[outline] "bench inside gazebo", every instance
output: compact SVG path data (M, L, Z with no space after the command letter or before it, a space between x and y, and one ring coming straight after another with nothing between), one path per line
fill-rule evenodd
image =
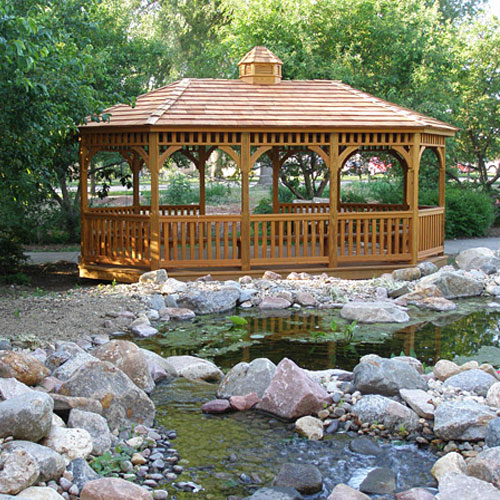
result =
M240 78L236 80L216 79L184 79L138 97L135 107L118 105L106 110L109 121L90 122L80 127L81 202L81 250L80 277L134 281L146 270L164 268L174 277L191 278L209 273L219 277L243 274L261 274L263 270L324 272L354 278L368 277L426 259L443 260L444 246L445 139L457 131L448 124L390 103L337 81L318 80L304 81L282 80L280 60L265 47L255 47L239 62ZM388 153L402 166L404 183L403 203L399 204L343 203L340 196L340 172L351 157L359 152ZM126 207L89 207L88 172L92 157L103 151L119 152L128 163L133 174L133 203ZM326 167L329 177L328 201L320 203L307 202L281 203L278 198L279 174L284 162L296 151L312 151ZM216 148L228 155L239 170L241 190L241 210L234 214L207 214L205 198L205 166ZM199 175L200 203L193 205L160 205L159 175L164 163L175 153L184 154L195 165ZM264 155L268 155L273 169L273 214L257 214L250 211L251 169ZM439 166L439 201L436 207L418 206L418 180L421 157L427 148L435 152ZM140 204L139 173L146 166L151 176L149 205Z

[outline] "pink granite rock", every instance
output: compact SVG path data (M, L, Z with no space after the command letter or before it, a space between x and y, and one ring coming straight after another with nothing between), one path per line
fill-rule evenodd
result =
M219 414L228 412L231 408L229 401L225 399L216 399L205 403L202 406L202 412L210 414Z
M316 413L323 408L325 403L332 403L331 396L320 385L312 380L303 369L299 367L291 360L284 358L278 365L271 383L266 390L257 408L286 419L296 419L302 416L309 415Z
M258 396L254 391L244 396L231 396L229 400L232 409L238 411L242 411L249 410L259 402Z
M103 478L86 483L81 492L80 500L152 500L152 496L150 492L143 488L126 480L115 478Z
M273 271L268 271L270 270L266 271L265 271L263 275L263 279L272 280L277 280L282 279L282 276L280 274Z
M429 491L422 488L412 488L412 489L398 493L397 492L395 496L396 500L430 500L435 499L435 496Z
M285 298L279 297L272 297L268 296L263 298L259 305L259 309L285 309L291 306L291 302Z

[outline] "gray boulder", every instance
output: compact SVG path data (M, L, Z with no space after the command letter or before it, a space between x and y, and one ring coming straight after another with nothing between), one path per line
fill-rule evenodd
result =
M446 387L456 387L462 390L472 392L478 395L486 397L487 394L490 387L497 382L496 378L482 370L478 369L470 369L472 370L467 370L447 378L443 384Z
M4 445L4 450L8 451L12 451L16 449L20 449L24 450L32 456L38 464L39 468L39 476L36 481L47 481L60 479L65 470L65 463L63 458L61 455L50 448L29 441L15 440Z
M396 473L391 469L383 467L377 467L369 472L365 479L362 482L360 486L360 491L373 494L393 494L396 489Z
M258 358L249 363L241 362L234 366L223 378L218 388L217 392L218 398L227 398L233 396L243 396L255 392L260 399L271 382L276 370L276 366L273 362L266 358Z
M376 301L374 302L351 302L344 305L340 312L341 317L348 320L361 322L362 323L403 323L409 321L409 316L402 308L391 302Z
M289 487L268 487L260 488L250 496L245 498L247 500L303 500L303 496L299 492L293 488Z
M38 441L47 435L50 431L52 423L52 413L54 405L52 398L48 395L44 393L34 391L31 393L27 393L16 396L0 403L0 437L5 437L11 435L16 439L32 441Z
M171 356L166 358L166 362L171 366L173 376L185 378L189 380L202 380L212 382L217 382L221 380L223 376L222 371L213 363L207 360L198 357L183 355L185 356Z
M65 342L58 346L57 351L47 358L47 366L51 367L52 371L52 376L62 381L69 379L78 368L90 361L94 361L96 358L88 353L73 342Z
M169 278L162 284L161 291L162 294L176 294L181 292L185 292L189 289L187 283L178 280L174 278Z
M495 447L500 446L500 418L493 418L488 424L486 433L485 442L488 447Z
M313 494L322 490L323 480L320 470L315 465L303 464L285 463L281 468L273 483L274 486L282 486L295 488L299 493L306 494Z
M392 432L413 431L418 427L418 416L414 411L399 403L389 398L379 395L367 395L359 399L353 407L352 412L364 423L372 423L376 421L383 425Z
M15 396L18 396L25 393L33 392L33 389L32 389L23 383L12 377L13 378L0 378L0 401L9 399Z
M466 471L467 475L472 476L487 482L491 483L496 487L500 489L500 447L494 447L482 451L475 457L474 457L468 462Z
M382 454L383 450L376 442L369 438L365 436L354 439L349 442L349 449L355 453L366 455L370 455L377 456Z
M416 287L416 291L421 291L430 286L436 286L446 299L451 299L465 297L478 296L482 294L484 287L482 282L473 278L462 271L442 271L423 278L418 283Z
M489 421L495 418L496 414L486 406L474 401L465 400L459 401L444 402L437 406L434 415L434 433L440 438L446 440L453 440L470 441L481 440L485 438Z
M430 261L426 261L418 264L417 266L420 270L422 276L426 276L434 273L438 271L438 267L432 262Z
M102 477L94 471L88 464L86 460L82 458L74 458L70 463L67 468L73 475L73 482L78 488L80 493L86 483L92 481L96 480Z
M392 272L392 276L393 280L398 281L414 281L420 279L422 274L420 268L416 267L410 268L397 269Z
M124 424L143 424L149 426L153 423L155 412L155 407L144 391L137 387L123 371L108 362L95 361L86 364L78 369L71 378L62 385L59 391L62 395L87 397L100 401L103 408L103 415L112 431Z
M176 372L174 367L164 358L154 352L147 349L141 349L142 352L146 360L150 374L155 383L157 383L163 380L174 377L176 376Z
M494 252L490 249L485 247L478 247L465 250L459 253L456 258L456 263L459 268L468 271L476 269L480 269L484 266L494 264L500 270L500 260L496 257Z
M142 274L139 278L139 283L144 284L151 284L156 285L164 283L168 278L167 271L164 269L160 269L156 270L150 271Z
M370 356L360 362L354 369L354 384L357 390L366 394L380 394L388 396L392 396L399 395L400 389L418 389L425 390L427 387L426 383L415 367L404 361L396 359L389 359L376 356Z
M40 469L38 464L34 457L24 449L14 449L12 450L4 450L0 455L0 494L10 494L14 495L34 484L37 480L40 473Z
M73 428L81 428L87 430L91 436L93 445L92 452L93 455L101 455L110 449L112 442L112 437L106 419L100 415L76 409L72 409L68 419L68 427Z
M238 288L229 287L219 290L212 291L210 290L188 290L177 301L179 307L191 309L198 315L207 314L220 313L229 311L236 307L240 294Z
M436 498L440 500L500 500L500 491L491 484L476 478L464 474L450 473L444 476L439 483L439 493Z

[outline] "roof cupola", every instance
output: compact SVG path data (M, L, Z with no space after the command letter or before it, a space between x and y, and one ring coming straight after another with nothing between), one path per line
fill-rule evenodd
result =
M256 46L247 53L238 63L240 72L239 76L241 80L252 84L271 85L280 83L282 75L281 73L282 61L273 53L265 47L261 46Z

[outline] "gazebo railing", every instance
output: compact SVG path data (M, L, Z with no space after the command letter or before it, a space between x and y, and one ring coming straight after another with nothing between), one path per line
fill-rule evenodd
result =
M339 207L339 212L375 212L398 211L402 211L409 210L407 206L400 204L389 204L367 203L341 203ZM279 212L282 213L292 214L299 213L329 213L329 203L325 202L321 202L305 201L306 202L282 203L279 204Z
M427 257L441 253L444 251L443 243L444 241L444 207L427 207L424 209L419 209L419 240L418 253L419 259L423 259Z
M92 207L87 210L92 213L127 215L149 215L151 211L151 207L146 205L142 205L138 206L108 207ZM200 206L197 204L185 204L183 205L160 205L159 210L160 215L166 216L175 215L199 215Z

